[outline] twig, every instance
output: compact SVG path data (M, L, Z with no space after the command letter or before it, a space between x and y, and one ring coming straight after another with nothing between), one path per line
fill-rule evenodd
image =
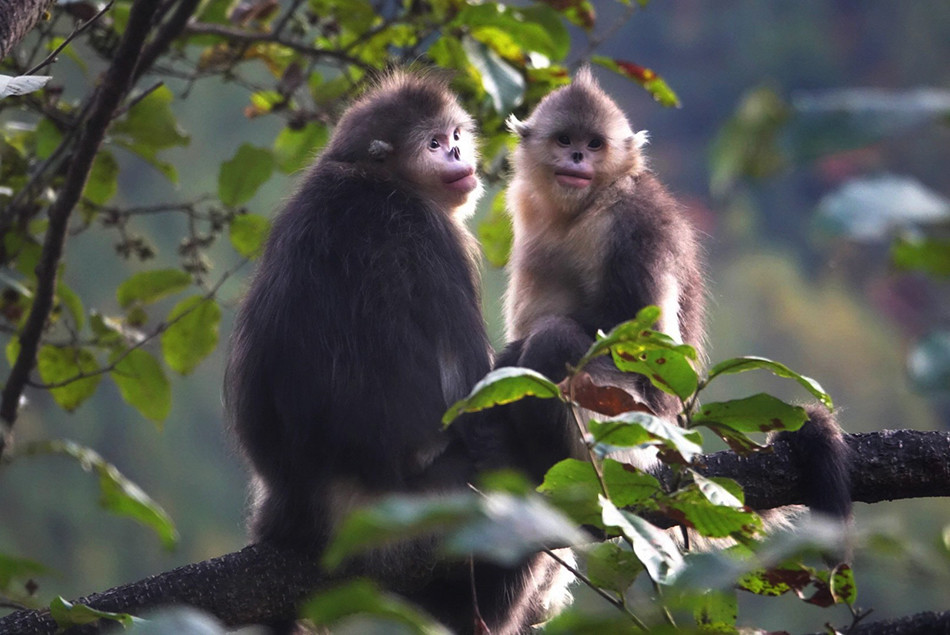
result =
M88 28L89 26L100 18L113 6L115 0L110 0L107 4L92 17L74 30L59 46L42 61L24 73L24 75L32 75L42 68L53 62L61 51L74 39Z
M40 340L53 305L58 267L63 254L70 215L81 195L96 155L115 111L131 87L135 68L158 6L153 2L138 2L133 4L125 32L116 51L115 60L109 68L96 92L89 118L83 128L78 144L67 171L64 184L56 200L49 209L49 222L37 270L37 286L29 315L20 334L21 348L0 397L0 418L6 425L0 437L0 457L5 447L7 434L12 431L21 397L35 362Z

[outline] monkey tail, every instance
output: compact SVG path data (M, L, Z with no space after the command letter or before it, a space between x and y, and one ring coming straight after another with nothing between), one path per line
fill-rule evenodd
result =
M805 405L809 420L797 431L780 435L789 443L800 469L804 502L811 510L845 522L850 522L852 515L851 478L852 453L832 412L819 403Z

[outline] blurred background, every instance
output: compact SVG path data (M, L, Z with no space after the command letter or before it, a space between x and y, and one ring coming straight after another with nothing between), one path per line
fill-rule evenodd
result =
M637 85L598 67L595 74L626 111L634 128L650 131L649 162L703 232L710 265L710 360L748 354L771 357L818 380L834 398L842 425L849 433L898 428L933 430L950 428L950 279L931 273L898 271L891 258L896 238L912 242L949 225L950 205L950 4L944 0L853 0L782 2L751 0L654 0L623 25L606 32L595 53L638 62L657 71L680 97L680 109L664 109ZM153 533L89 504L99 495L96 480L71 461L54 457L18 462L4 472L0 496L0 551L40 561L56 569L38 577L41 594L76 597L243 547L246 474L224 427L220 390L231 320L251 263L226 282L220 349L188 377L172 376L173 411L160 429L142 418L109 383L70 416L36 390L17 427L18 439L69 437L94 447L157 500L175 520L182 542L167 552ZM857 506L857 528L913 537L912 550L888 553L886 540L875 538L875 558L856 562L861 607L874 607L875 618L945 608L950 587L950 499L928 499ZM190 146L169 150L166 158L179 165L180 186L171 197L187 200L216 189L218 166L246 142L269 145L282 124L274 120L245 118L246 91L230 83L195 83L189 99L172 103L181 126L192 136ZM92 306L117 311L114 287L143 266L115 259L104 232L87 232L68 242L66 282ZM144 164L122 171L117 205L142 205L170 199L168 181ZM160 250L151 267L178 265L176 250L185 221L165 218L136 225ZM763 375L748 372L706 399L766 391L800 401L808 396ZM505 273L486 264L484 300L494 341L504 343L499 312ZM276 176L247 205L252 212L271 215L295 181ZM54 68L85 83L91 71L65 59ZM237 262L235 252L223 246L214 263L220 272ZM601 26L622 6L597 2ZM571 56L582 58L589 42L578 31Z

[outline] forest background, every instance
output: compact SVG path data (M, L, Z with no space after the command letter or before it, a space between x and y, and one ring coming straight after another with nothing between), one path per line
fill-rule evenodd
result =
M601 68L597 76L625 110L635 128L650 130L649 162L704 232L711 266L710 348L712 360L750 353L777 359L819 380L840 408L841 425L850 433L895 428L934 430L950 428L949 377L919 363L949 357L950 296L946 278L895 271L888 257L893 238L911 223L950 217L950 127L950 7L944 2L780 2L671 0L652 2L599 43L596 54L644 63L662 75L679 97L681 108L663 108L638 86ZM96 509L98 483L74 462L57 456L19 460L3 470L0 494L0 552L44 562L52 571L37 577L40 595L73 597L238 549L243 545L246 474L224 427L220 391L230 323L251 263L222 286L221 342L213 354L186 377L171 374L173 407L161 426L146 421L109 381L73 413L67 414L43 391L33 391L16 427L18 445L34 439L69 438L94 448L158 501L174 520L181 539L172 551L139 525ZM162 158L179 170L177 188L146 162L124 154L113 206L142 206L172 198L185 202L218 189L219 167L245 143L269 148L283 123L269 117L248 118L248 89L235 83L212 80L191 84L189 98L170 105L189 144L164 150ZM863 606L874 607L877 618L945 607L950 578L950 503L942 498L857 506L856 525L912 538L909 549L856 566ZM87 232L69 239L65 281L90 306L108 314L118 311L115 288L136 271L179 265L178 247L188 219L162 215L135 218L134 231L155 248L157 256L146 264L114 254L117 233ZM78 49L48 70L67 90L81 91L99 72L95 56ZM251 212L271 216L295 182L295 176L275 173L244 206ZM505 274L486 264L484 298L493 340L502 344L500 306ZM218 273L241 261L226 243L208 250ZM757 176L744 173L735 158L761 141ZM790 398L802 397L758 376L736 380ZM575 28L570 60L584 55L587 39ZM599 23L609 25L622 6L603 3ZM0 126L16 124L16 112L3 111ZM485 197L476 224L488 213L494 191ZM887 92L846 92L857 87ZM173 94L186 89L169 81Z

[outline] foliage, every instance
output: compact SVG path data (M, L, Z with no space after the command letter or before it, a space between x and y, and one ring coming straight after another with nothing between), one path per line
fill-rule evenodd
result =
M699 406L700 395L715 380L751 370L763 370L795 382L830 408L832 399L816 381L772 360L755 357L734 358L718 363L701 379L693 368L696 352L651 329L660 316L658 307L647 307L633 319L600 336L560 385L529 369L507 368L492 371L444 415L447 425L462 415L529 397L561 400L574 411L578 435L587 446L589 461L566 459L553 466L538 489L543 498L503 478L500 492L489 482L481 492L434 498L394 497L352 514L328 550L328 563L335 566L346 557L393 540L438 535L447 558L475 557L510 566L540 549L571 546L585 557L587 573L579 577L614 606L622 618L610 627L621 632L647 630L663 626L733 632L737 627L736 589L770 597L793 591L806 602L820 606L847 605L856 622L864 616L857 608L853 573L846 564L830 571L801 564L803 555L834 546L818 532L803 531L762 543L762 519L745 505L741 487L729 479L707 478L698 471L694 461L702 452L701 428L715 433L742 455L768 449L749 434L798 429L807 418L804 409L764 394ZM593 358L610 354L624 371L648 375L656 387L681 399L680 426L660 419L643 403L619 402L614 388L594 385L583 369ZM590 616L576 608L551 623L550 631L595 632L604 626L604 615ZM671 526L690 530L692 540L728 539L734 547L698 557L675 540L680 529L666 530ZM650 471L644 471L642 457L655 455L671 472L662 482ZM602 544L576 532L564 517L616 540ZM650 359L662 354L665 364L629 364L630 360ZM576 418L581 409L600 415L586 422ZM710 558L715 558L718 574L709 576ZM514 505L518 512L509 519L505 511ZM648 599L636 598L649 586Z

